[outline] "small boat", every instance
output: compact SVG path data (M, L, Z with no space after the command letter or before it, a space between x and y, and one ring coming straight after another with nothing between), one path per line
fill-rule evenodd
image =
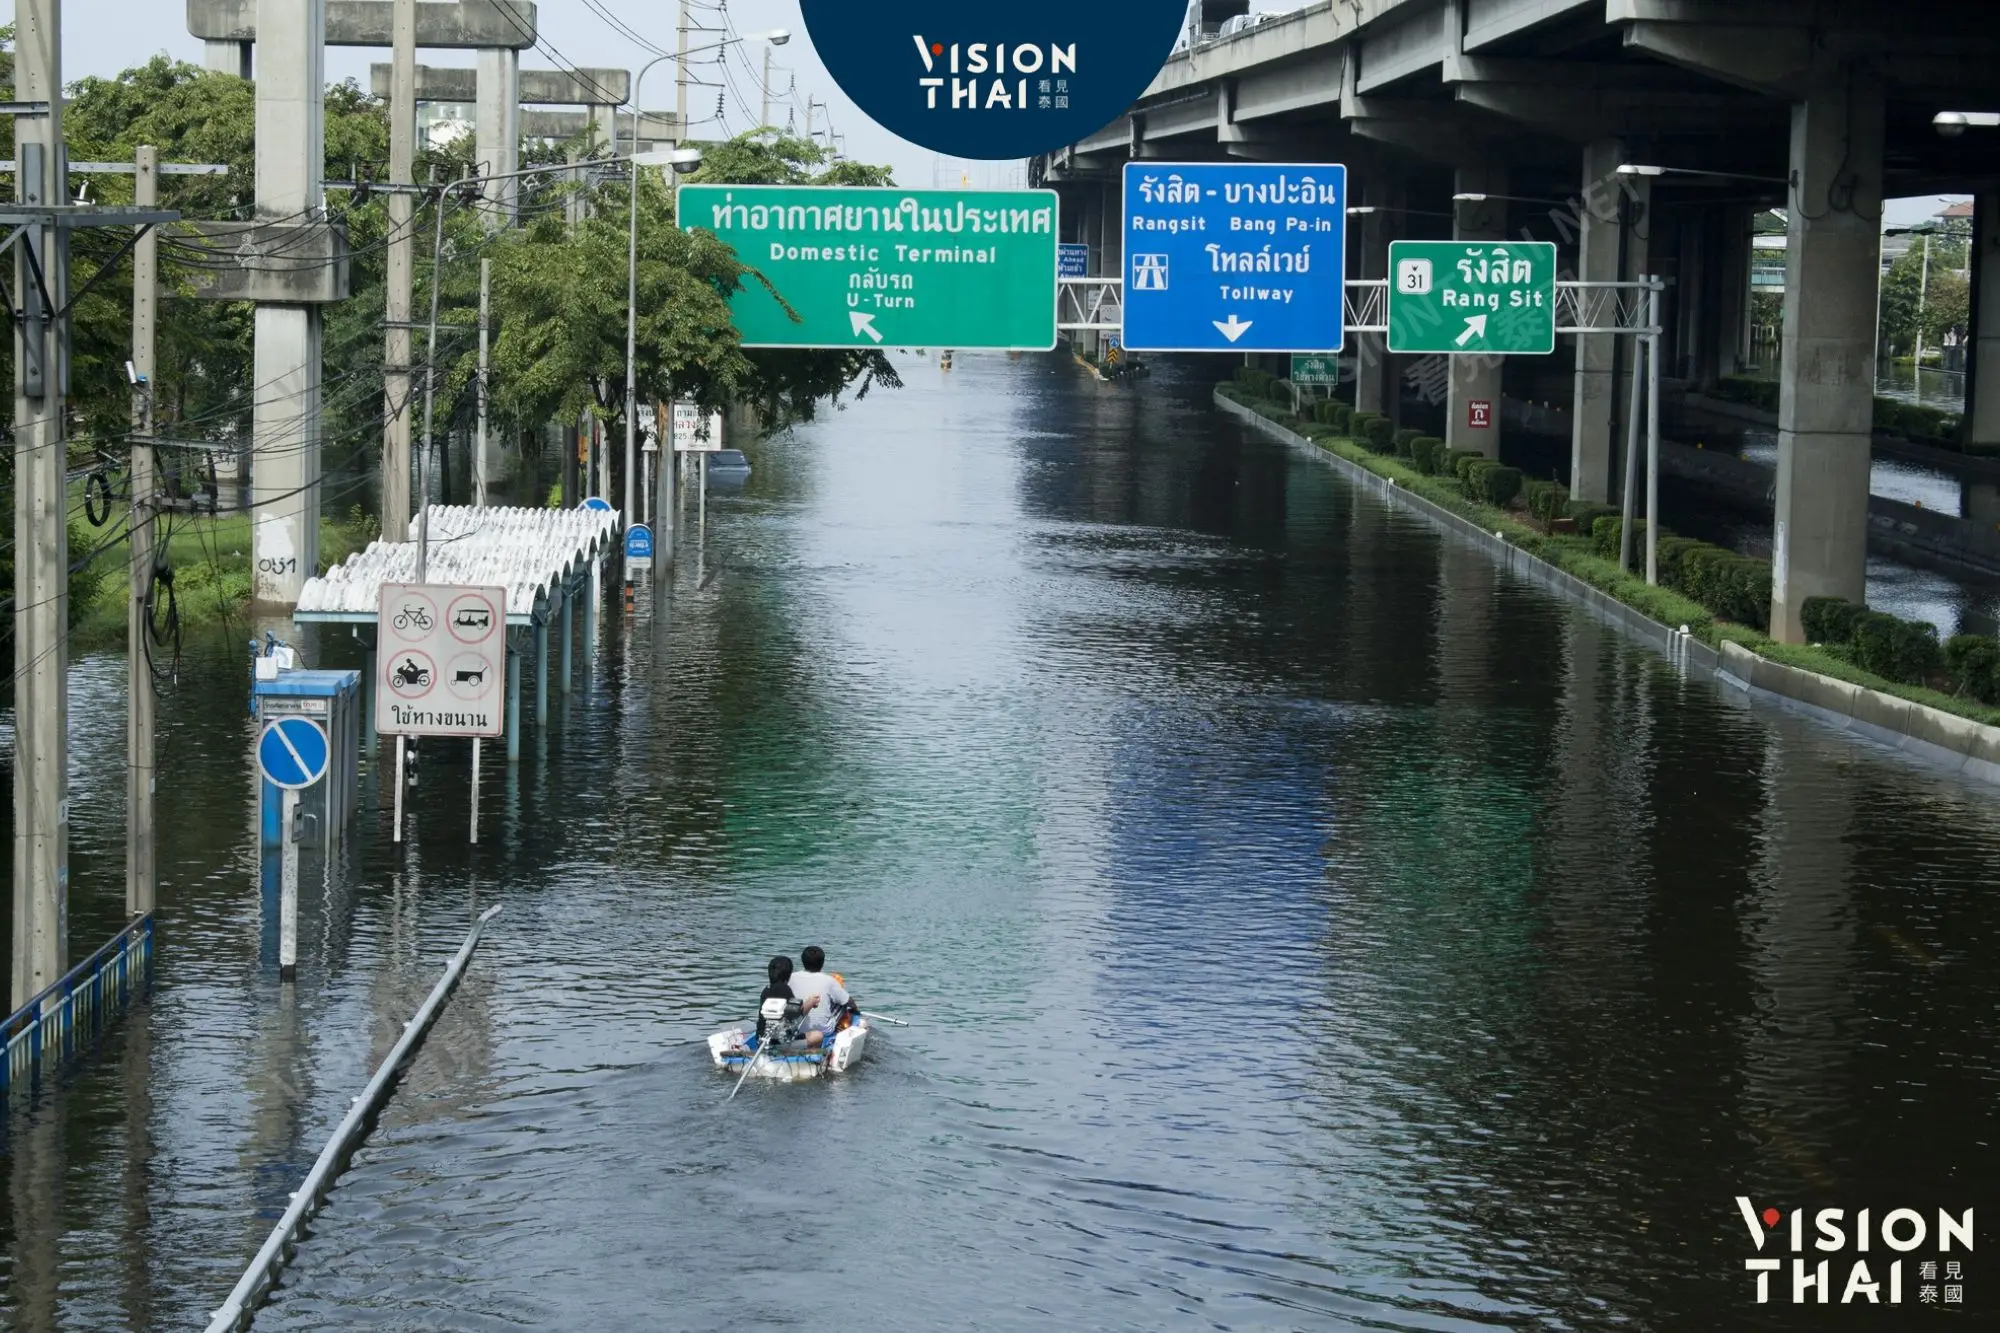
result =
M822 1049L808 1050L799 1042L786 1042L761 1055L755 1050L755 1025L729 1029L709 1035L708 1044L715 1065L741 1077L747 1064L754 1060L756 1067L747 1076L795 1082L850 1070L865 1056L870 1028L866 1015L856 1017L847 1027L840 1029Z

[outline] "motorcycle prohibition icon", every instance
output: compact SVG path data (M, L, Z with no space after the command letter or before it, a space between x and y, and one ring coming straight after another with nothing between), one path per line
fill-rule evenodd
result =
M431 681L431 671L422 667L413 659L407 659L392 673L395 685L406 688L419 688L428 686Z
M421 604L406 604L394 619L394 627L399 630L406 630L414 627L417 631L428 631L433 625L431 616Z

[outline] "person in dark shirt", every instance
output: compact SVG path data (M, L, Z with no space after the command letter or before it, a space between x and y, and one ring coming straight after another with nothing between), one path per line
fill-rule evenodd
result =
M795 997L789 984L794 968L791 960L785 956L774 956L767 965L768 984L760 994L757 1028L757 1041L760 1046L765 1038L768 1021L762 1014L764 1001L779 999L785 1001L785 1023L787 1028L816 1005L820 997ZM772 1035L781 1041L785 1034L781 1032Z

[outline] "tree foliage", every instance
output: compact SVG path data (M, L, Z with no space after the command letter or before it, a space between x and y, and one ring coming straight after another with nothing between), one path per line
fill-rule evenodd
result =
M1893 262L1881 281L1879 336L1884 345L1901 353L1913 351L1917 330L1921 327L1927 348L1942 346L1948 333L1963 335L1970 325L1969 288L1960 270L1967 260L1964 240L1948 236L1921 238ZM1926 239L1928 243L1928 276L1925 272Z

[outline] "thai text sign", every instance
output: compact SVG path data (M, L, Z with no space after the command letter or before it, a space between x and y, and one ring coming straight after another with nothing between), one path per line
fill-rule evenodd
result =
M776 289L776 295L752 278L731 298L732 317L746 347L830 348L896 346L1048 350L1055 346L1058 199L1053 191L921 190L828 186L683 185L678 190L678 217L682 227L712 231Z
M1346 168L1337 164L1165 163L1148 160L1124 164L1122 210L1124 259L1123 312L1125 346L1136 351L1218 351L1337 352L1342 349Z
M381 735L477 737L504 735L506 648L505 589L500 587L386 583L381 586L377 633L376 728Z
M1556 245L1549 242L1493 241L1391 241L1386 345L1391 353L1446 354L1547 354L1553 352L1555 332Z

